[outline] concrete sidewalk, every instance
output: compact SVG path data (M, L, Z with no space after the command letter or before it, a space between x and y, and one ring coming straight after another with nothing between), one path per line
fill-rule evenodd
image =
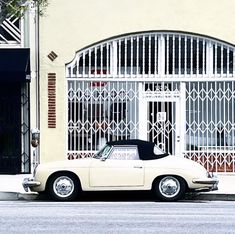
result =
M29 199L34 199L38 196L37 195L36 193L26 193L24 190L22 185L23 179L27 177L31 177L33 175L29 175L23 174L25 175L0 175L0 201L3 200L13 200Z
M193 195L192 194L192 199L195 200L204 200L231 201L235 201L235 174L228 174L226 175L222 174L218 174L219 183L218 186L218 190L209 192L203 192Z
M35 193L26 193L23 188L22 183L23 179L27 177L31 177L31 175L0 175L0 200L32 200L37 198L37 194ZM235 201L235 174L231 175L218 174L219 182L218 188L220 188L216 191L208 192L204 192L187 196L187 199L192 200L222 200L227 201L225 200Z

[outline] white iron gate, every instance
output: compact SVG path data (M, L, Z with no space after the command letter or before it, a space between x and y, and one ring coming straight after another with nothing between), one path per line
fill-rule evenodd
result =
M143 85L144 88L140 97L140 108L142 111L142 118L140 115L140 138L153 142L166 152L173 155L180 155L181 153L180 145L183 144L183 137L180 136L180 125L181 107L180 103L182 98L184 98L184 95L181 95L180 83L176 82L171 83L161 82L162 83L154 82L144 82Z
M148 140L154 142L165 152L167 152L174 155L180 152L176 152L176 143L177 145L176 139L180 137L177 133L178 127L179 129L179 123L177 126L177 119L176 121L177 115L176 116L177 105L178 103L173 101L169 102L170 101L164 101L160 102L154 101L151 101L147 102L147 134Z
M85 154L93 154L107 141L134 138L138 138L138 123L139 125L138 116L139 109L138 102L138 86L136 82L91 81L92 82L84 81L75 81L73 80L68 82L69 87L68 118L69 116L68 129L69 134L68 143L68 149L74 153Z
M190 158L200 162L202 164L207 168L211 170L212 168L218 172L234 172L235 170L235 114L234 110L235 86L235 81L218 81L214 82L188 82L186 85L186 143L185 154Z
M193 35L173 33L156 33L137 34L106 41L78 52L74 60L66 66L66 74L68 82L68 155L69 159L91 156L107 141L113 140L138 138L152 141L159 145L166 151L172 154L181 155L198 161L208 169L220 172L235 172L235 142L234 105L235 91L234 82L235 72L234 47L218 41Z

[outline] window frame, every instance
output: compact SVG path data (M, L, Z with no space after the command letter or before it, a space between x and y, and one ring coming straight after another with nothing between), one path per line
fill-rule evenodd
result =
M140 160L138 148L136 145L127 146L123 146L119 145L117 146L113 146L107 157L107 159L114 160L120 160L124 161L131 160L135 161L136 160ZM113 158L111 157L114 152L117 149L125 149L125 154L127 153L128 149L130 149L135 150L135 157L129 158L126 157L128 156L123 157L119 157ZM134 152L131 152L132 155ZM122 153L121 151L120 154Z

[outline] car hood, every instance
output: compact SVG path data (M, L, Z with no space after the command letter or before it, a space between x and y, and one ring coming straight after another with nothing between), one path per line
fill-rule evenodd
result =
M77 167L75 168L84 167L89 167L91 162L97 159L91 158L80 158L82 159L66 160L56 161L45 163L40 164L39 167L50 168L72 168Z

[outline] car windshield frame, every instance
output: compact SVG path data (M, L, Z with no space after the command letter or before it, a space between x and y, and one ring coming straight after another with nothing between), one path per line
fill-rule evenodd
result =
M92 157L96 159L107 158L110 152L113 147L114 146L108 145L106 145L98 151L98 152Z

